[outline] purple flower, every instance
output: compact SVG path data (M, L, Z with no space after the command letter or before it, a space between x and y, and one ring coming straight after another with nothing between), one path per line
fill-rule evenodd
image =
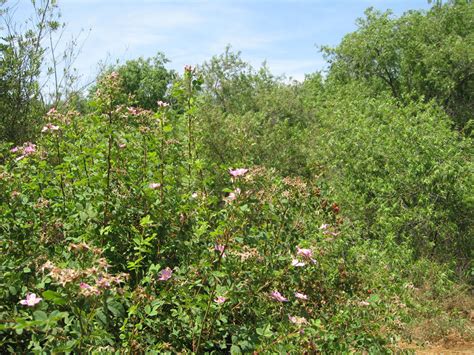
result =
M308 300L308 296L302 293L296 292L294 294L296 298L304 300Z
M300 261L296 259L293 259L291 264L293 265L291 266L298 267L302 267L306 265L305 263Z
M35 293L29 293L26 295L26 299L20 301L19 303L23 305L31 307L39 303L42 299L43 298L37 297Z
M226 302L227 298L222 296L218 296L218 297L214 299L214 302L218 304L224 304L222 303Z
M11 149L10 150L11 153L15 153L19 151L20 148L17 146Z
M248 171L248 169L244 168L239 168L234 170L230 169L229 168L229 172L232 177L237 177L244 176Z
M288 302L288 299L284 297L277 291L273 291L270 295L273 299L279 302Z
M160 271L160 275L161 275L158 280L163 281L165 281L171 278L173 271L168 267Z

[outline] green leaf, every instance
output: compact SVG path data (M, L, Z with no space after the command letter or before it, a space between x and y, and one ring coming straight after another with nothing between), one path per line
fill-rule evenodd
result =
M52 301L54 304L59 305L63 305L67 303L67 300L60 294L54 291L50 290L47 290L42 293L43 298L48 301Z
M47 315L44 311L38 310L33 313L34 317L36 320L45 321L48 319Z

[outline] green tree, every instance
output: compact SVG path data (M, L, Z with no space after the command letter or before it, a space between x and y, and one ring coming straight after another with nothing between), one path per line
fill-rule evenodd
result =
M405 102L410 99L422 99L426 102L434 100L449 114L458 129L463 129L472 117L474 98L474 6L471 1L455 0L444 4L436 3L428 12L420 11L409 11L399 18L394 18L390 12L381 13L370 8L366 12L366 17L358 20L358 30L345 36L341 44L334 48L325 47L323 50L331 66L329 78L344 83L352 80L368 82L375 92L387 89L397 100Z
M169 61L163 53L158 53L154 57L145 59L141 57L137 59L126 61L125 64L112 66L106 72L116 71L122 79L122 88L124 93L131 95L138 106L142 108L156 110L158 100L163 100L167 92L168 85L176 78L176 73L172 70L167 70L166 65Z

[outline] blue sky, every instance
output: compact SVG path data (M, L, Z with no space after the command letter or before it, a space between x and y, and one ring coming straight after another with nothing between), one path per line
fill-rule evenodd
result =
M67 25L66 38L83 30L87 33L81 53L76 62L76 66L86 79L94 76L98 68L97 63L103 59L112 64L116 60L123 61L141 56L148 57L161 50L171 61L169 67L181 71L185 64L197 65L212 56L223 52L227 44L231 44L234 50L242 51L242 58L257 67L265 60L273 73L286 75L298 79L304 78L304 73L311 73L324 68L324 61L317 48L318 45L336 45L345 34L356 29L355 20L363 15L364 11L369 5L381 10L391 9L398 15L410 9L427 9L429 5L426 0L337 0L333 1L311 0L255 0L251 1L201 0L176 1L148 0L58 0L63 20ZM28 0L20 0L18 9L22 14L31 7Z

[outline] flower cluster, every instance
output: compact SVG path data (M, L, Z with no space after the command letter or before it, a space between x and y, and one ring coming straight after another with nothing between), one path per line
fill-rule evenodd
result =
M173 270L168 267L166 267L166 268L160 271L160 276L158 280L161 281L165 281L169 280L172 276Z
M35 153L36 151L36 145L30 142L26 142L23 146L17 146L11 149L10 152L13 153L17 153L21 154L14 160L18 161L22 159Z
M233 169L235 170L229 169L229 171L230 175L234 178L241 177L245 175L249 170L245 168L239 168L237 169Z
M302 260L295 258L292 259L292 266L297 267L302 267L306 265L306 262L316 263L316 261L313 257L313 253L312 249L306 248L301 248L298 246L296 247L297 251L297 256L304 260Z

